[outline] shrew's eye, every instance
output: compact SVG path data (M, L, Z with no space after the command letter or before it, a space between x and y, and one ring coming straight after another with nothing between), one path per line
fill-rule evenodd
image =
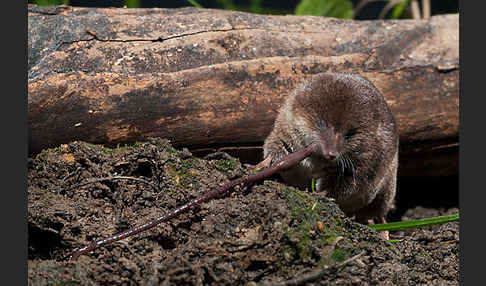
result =
M344 135L344 136L346 139L350 139L353 136L357 134L357 128L351 128L353 129L349 129Z

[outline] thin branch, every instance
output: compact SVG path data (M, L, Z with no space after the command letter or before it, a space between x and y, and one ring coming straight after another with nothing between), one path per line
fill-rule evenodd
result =
M390 0L386 5L381 11L378 17L380 19L384 19L388 12L396 5L402 2L400 1L402 0Z
M140 178L128 176L107 176L109 177L104 177L84 182L73 185L66 188L68 190L79 187L99 182L115 180L132 180L142 182L147 184L154 188L156 190L158 190L158 187L152 183L146 180Z
M418 0L411 0L411 7L413 18L414 19L418 20L422 18L421 15L420 9L419 7Z
M230 193L236 186L241 185L243 186L248 185L269 177L279 172L287 169L297 164L302 160L318 150L318 144L312 144L312 145L288 155L273 166L262 171L261 172L231 181L220 187L214 189L202 195L158 218L142 225L130 229L124 232L102 239L95 241L84 247L79 249L75 249L70 255L69 260L75 260L80 256L88 253L102 246L137 234L144 231L152 228L163 222L167 221L200 205L213 199L220 198Z
M364 254L364 250L362 252L356 255L349 258L338 264L329 266L330 265L327 265L317 270L315 270L307 274L300 277L285 281L286 282L274 284L272 285L301 285L318 279L325 275L330 270L339 268L357 259Z
M429 19L431 15L431 5L430 0L422 0L422 7L423 19Z
M78 173L78 172L82 170L82 167L78 167L76 170L68 174L62 179L61 178L61 183L65 183L67 179L71 178L72 177Z

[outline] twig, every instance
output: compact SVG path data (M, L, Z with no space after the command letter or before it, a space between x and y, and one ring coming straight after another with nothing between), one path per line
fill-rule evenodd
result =
M411 0L411 7L413 18L414 19L418 20L422 18L421 15L420 9L419 7L418 0Z
M320 278L326 274L329 270L339 268L357 259L364 254L364 250L362 252L356 255L349 258L338 264L329 266L330 265L327 265L317 270L315 270L307 274L300 277L285 281L285 282L273 284L271 285L299 285L304 284L308 282L316 280Z
M387 14L389 11L391 9L396 5L400 3L402 1L400 0L390 0L386 5L381 11L378 17L380 19L384 19Z
M430 0L422 0L422 7L423 19L429 19L431 15L431 5Z
M271 176L279 172L287 169L297 164L302 160L318 150L318 144L311 144L311 145L288 155L273 166L255 174L250 175L246 177L237 179L229 182L222 186L214 189L202 195L158 218L142 225L130 229L124 232L102 239L95 241L84 247L79 249L75 249L70 255L69 260L75 260L80 256L88 253L102 246L137 234L141 232L152 228L163 222L167 221L180 215L181 214L186 212L193 208L213 199L220 198L230 193L233 188L239 185L245 186L246 185L251 184Z
M83 167L78 167L76 170L68 174L62 179L61 178L61 183L65 183L68 178L70 178L76 174L83 169L81 168Z
M139 178L128 176L107 176L109 177L104 177L76 184L68 187L67 190L95 183L104 181L117 180L132 180L142 182L147 184L151 186L156 190L158 190L158 187L152 183L146 180Z

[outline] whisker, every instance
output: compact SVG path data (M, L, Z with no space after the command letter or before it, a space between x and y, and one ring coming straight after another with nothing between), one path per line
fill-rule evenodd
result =
M349 162L351 167L350 167L352 174L353 180L353 184L356 180L356 169L354 163L351 159L351 158L348 157Z
M339 156L341 164L341 173L344 177L345 173L346 165L345 157L341 156Z
M345 154L342 155L344 163L345 161L346 170L350 170L348 171L351 172L352 177L353 181L354 183L356 179L355 175L356 176L355 168L354 164L350 158L350 157Z
M339 154L337 157L337 180L340 181L343 174L343 171L342 170L344 169L343 164L344 164L342 160L342 158Z

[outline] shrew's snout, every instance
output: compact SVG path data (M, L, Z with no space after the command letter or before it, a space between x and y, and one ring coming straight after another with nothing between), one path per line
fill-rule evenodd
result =
M343 140L341 134L337 133L332 129L327 129L321 133L319 145L320 147L320 153L325 159L330 160L334 160L338 155L342 149Z

